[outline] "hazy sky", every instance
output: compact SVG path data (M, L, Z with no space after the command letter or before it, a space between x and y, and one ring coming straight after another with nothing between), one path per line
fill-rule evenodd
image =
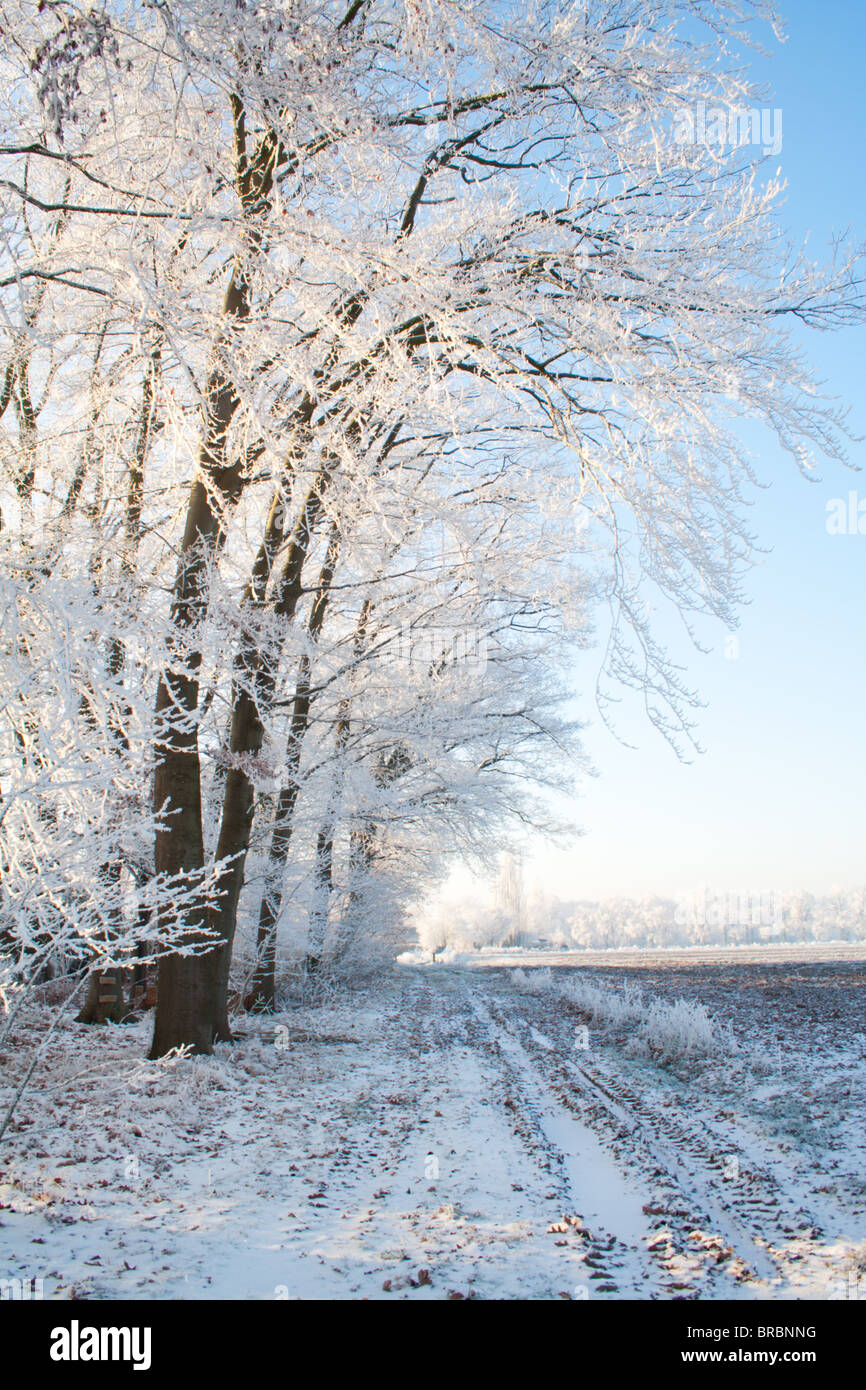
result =
M590 653L575 672L576 713L590 722L585 744L600 777L581 786L574 810L586 834L565 853L540 849L526 867L527 878L564 897L675 895L701 883L742 892L858 886L866 877L866 535L828 535L826 503L853 490L866 500L866 476L827 463L818 482L805 481L787 456L763 439L758 472L771 487L755 494L749 524L767 554L745 580L750 606L742 612L737 659L725 658L725 631L714 628L713 653L704 656L682 642L674 650L690 685L699 690L707 706L698 713L698 737L706 752L683 766L639 709L623 706L617 728L634 749L624 748L605 730L593 707L592 690L598 655ZM866 47L866 7L861 0L787 0L788 40L752 65L757 75L771 82L783 118L783 148L778 160L789 186L782 218L795 239L808 238L813 256L823 258L833 232L849 229L866 239L866 99L862 70ZM866 435L866 335L866 331L803 336L807 355L830 391L851 405L854 431ZM866 445L854 443L850 457L861 466L866 462Z

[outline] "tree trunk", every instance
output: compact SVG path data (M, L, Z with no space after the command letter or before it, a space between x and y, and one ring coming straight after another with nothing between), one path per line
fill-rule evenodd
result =
M376 828L374 822L368 822L362 827L357 827L350 832L350 849L349 853L351 886L345 911L338 928L333 953L334 964L338 962L346 955L357 933L363 913L363 886L374 861Z
M265 891L261 900L257 937L257 962L250 989L243 1003L247 1009L267 1012L273 1010L275 998L276 927L282 900L281 881L292 833L292 820L299 789L296 781L284 783L280 790L275 823L271 839Z
M85 1002L76 1019L79 1023L96 1024L121 1023L129 1017L129 1011L126 1005L124 983L124 971L118 968L105 970L92 970L89 976Z
M305 971L314 975L319 969L324 953L328 919L333 888L333 846L344 773L344 760L351 728L350 699L344 698L341 702L336 723L335 746L336 769L334 783L329 798L324 820L319 830L317 841L313 906L311 910ZM354 639L354 657L359 660L364 650L373 603L368 596L362 604Z
M193 482L172 610L174 629L181 634L194 630L209 608L209 567L225 542L224 513L236 502L246 479L242 460L229 467L226 455L226 438L240 402L233 383L217 363L211 371L206 390L207 418L197 477ZM170 806L173 813L156 838L156 872L183 873L194 879L204 868L200 763L197 735L199 685L195 675L201 664L201 652L194 651L186 657L183 670L165 670L157 694L157 715L164 720L165 734L158 739L154 802L158 813ZM214 924L220 933L220 943L205 955L164 957L160 964L157 1011L151 1057L188 1042L196 1052L211 1053L214 1037L229 1037L226 996L232 933L220 930L224 913L211 914L203 904L189 918L189 941L201 944L204 930ZM253 257L262 250L261 220L272 200L274 171L281 154L280 140L271 129L262 133L254 152L248 153L243 100L234 92L230 98L233 128L236 186L247 223L248 248ZM221 314L227 335L248 319L250 303L249 283L239 261L235 262ZM226 840L243 842L245 824L252 819L245 788L237 777L224 795L227 808ZM224 886L235 907L239 890L238 868L232 863ZM237 723L240 742L246 738L240 727L245 725L254 741L256 722L250 709ZM306 395L294 423L307 423L313 410L313 400ZM169 718L171 709L181 717Z
M319 971L324 953L326 933L333 882L332 870L333 852L333 822L321 827L317 839L313 904L310 915L307 952L305 966L307 973L313 975Z
M254 632L237 659L240 677L234 703L230 749L233 760L226 781L217 858L228 863L220 880L221 898L210 919L225 944L221 949L215 1023L220 1036L230 1036L228 1017L228 982L237 911L252 827L255 801L253 784L239 759L257 756L263 741L263 717L271 708L276 682L279 648L264 655ZM312 488L296 525L282 573L276 613L291 621L301 597L301 576L315 524L319 516L328 475L323 472ZM288 758L293 781L309 713L309 658L303 656L291 723ZM311 640L318 638L327 605L327 596L337 561L339 540L336 528L332 528L308 627ZM290 823L297 791L295 787L286 825ZM281 791L280 808L286 803Z
M158 687L156 711L164 730L160 730L154 778L154 810L165 817L155 836L155 873L180 876L192 886L204 876L204 853L201 808L201 782L197 711L199 684L194 674L200 665L201 654L193 651L187 659L187 670L165 670ZM195 1052L211 1052L214 1032L215 977L212 952L207 956L166 956L160 961L157 1011L150 1057L157 1057L174 1048L190 1043ZM201 477L193 485L181 563L175 587L174 622L178 630L191 629L207 603L207 558L216 551L221 530ZM206 942L207 912L203 900L191 911L187 923L189 944L201 946Z
M204 874L204 852L201 813L201 771L198 745L199 651L183 652L183 635L194 632L209 608L209 571L225 540L225 513L238 500L245 480L241 461L228 465L225 441L240 400L231 381L217 364L211 371L206 392L206 430L191 491L172 604L176 667L169 662L160 679L156 703L157 727L154 809L166 817L154 840L156 874L183 875L191 885ZM211 1053L215 1027L216 973L213 950L205 955L168 956L161 959L154 1035L150 1056L155 1057L189 1043L195 1052ZM235 327L249 316L248 283L237 263L224 298L223 319ZM187 941L200 948L207 942L207 912L203 901L189 914Z

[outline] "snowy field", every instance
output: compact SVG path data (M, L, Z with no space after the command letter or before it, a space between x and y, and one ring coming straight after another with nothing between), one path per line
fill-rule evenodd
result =
M862 1004L866 961L737 960L658 962L544 970L400 965L367 990L335 994L325 1003L289 1005L275 1018L238 1018L239 1040L210 1059L144 1060L152 1018L127 1027L65 1024L21 1102L0 1151L0 1278L42 1278L45 1298L698 1299L852 1298L866 1295L866 1039ZM43 1018L20 1019L0 1058L5 1097L23 1074Z
M866 942L805 942L785 943L740 944L726 948L718 946L699 946L672 948L616 948L600 950L579 949L562 950L551 947L527 948L485 948L464 952L449 949L437 953L437 961L468 966L551 967L622 966L669 966L723 963L791 963L859 961L866 963ZM431 961L430 951L408 950L400 958L406 963L422 964Z

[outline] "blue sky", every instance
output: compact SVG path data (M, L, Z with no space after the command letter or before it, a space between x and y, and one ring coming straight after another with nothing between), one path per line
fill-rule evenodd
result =
M681 893L700 883L743 892L860 886L866 875L866 535L828 535L825 524L827 501L855 491L866 500L866 473L852 473L827 461L817 482L805 481L782 450L763 439L757 470L769 488L756 492L748 520L759 544L769 552L746 577L738 657L725 658L725 631L715 629L712 652L703 656L683 642L672 651L707 706L698 712L697 736L706 752L684 766L637 708L624 703L616 721L619 733L634 749L625 748L603 728L588 693L577 698L575 712L591 722L585 744L600 776L582 785L571 809L586 833L566 852L539 848L526 864L527 879L570 899ZM753 61L754 74L772 86L772 105L783 111L783 148L778 160L789 186L781 218L795 241L807 238L815 259L823 258L833 232L848 230L866 240L866 97L862 72L866 45L866 6L859 0L833 0L826 5L790 0L781 9L787 20L788 41ZM866 436L866 330L803 336L807 355L828 391L852 407L851 427ZM589 659L576 672L576 688L590 690L595 666ZM866 444L851 447L851 462L866 467Z

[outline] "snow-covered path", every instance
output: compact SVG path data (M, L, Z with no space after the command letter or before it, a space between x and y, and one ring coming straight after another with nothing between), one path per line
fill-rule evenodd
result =
M0 1154L0 1277L43 1277L46 1297L411 1298L827 1298L864 1260L866 1229L862 1212L815 1187L814 1176L746 1120L661 1075L645 1088L611 1051L574 1052L574 1022L553 996L518 994L505 974L436 968L395 970L379 987L327 1007L291 1009L272 1019L243 1019L241 1039L214 1058L154 1064L142 1060L149 1023L99 1030L68 1024L68 1047L51 1055ZM4 1072L15 1071L18 1052L7 1044Z

